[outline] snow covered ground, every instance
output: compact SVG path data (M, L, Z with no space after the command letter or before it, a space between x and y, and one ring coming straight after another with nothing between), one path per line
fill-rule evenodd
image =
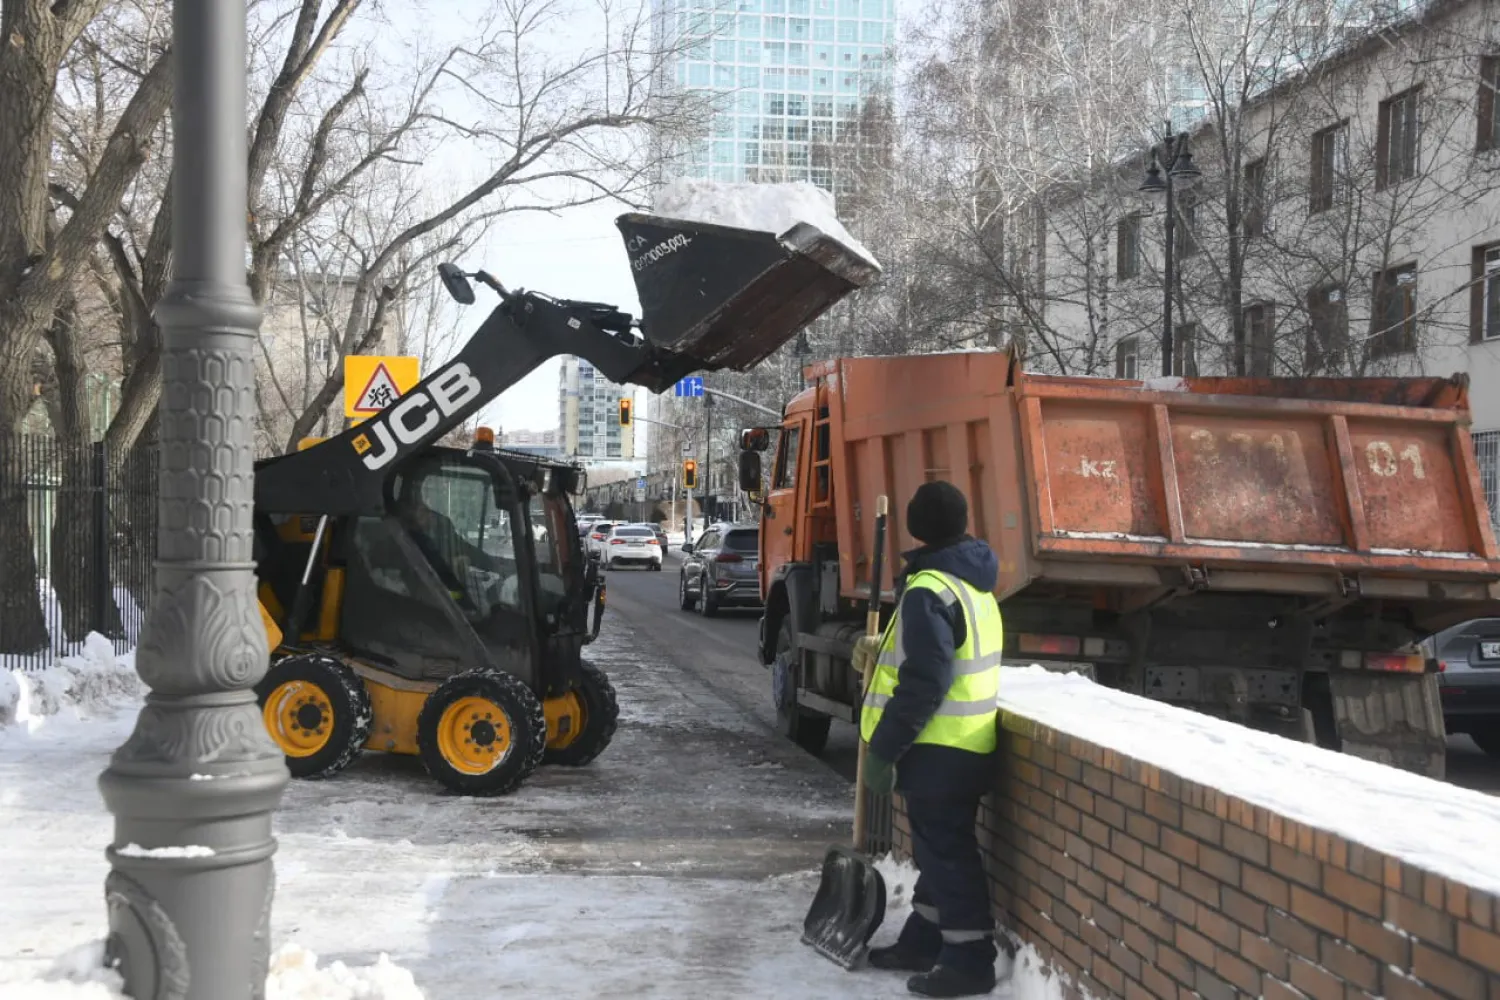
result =
M613 612L591 653L612 672L622 703L621 731L611 749L588 769L544 769L511 798L476 800L442 794L414 759L369 754L331 782L293 782L275 819L280 843L273 935L278 951L267 990L271 1000L401 1000L480 996L821 998L906 996L902 977L874 972L844 973L797 940L825 844L847 838L851 790L829 770L734 709ZM96 792L96 778L132 726L140 693L128 656L117 663L95 642L90 660L64 664L55 675L23 678L0 738L0 1000L113 997L109 982L75 983L65 977L93 967L105 929L102 890L112 826ZM1028 1000L1062 995L1025 951L1010 995ZM893 906L880 936L894 936L909 898L911 873L891 869Z

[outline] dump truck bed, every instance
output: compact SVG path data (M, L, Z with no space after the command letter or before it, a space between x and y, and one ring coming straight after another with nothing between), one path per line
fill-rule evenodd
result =
M1430 622L1458 620L1500 598L1500 564L1471 443L1465 379L1168 379L1143 381L1027 375L1004 351L912 357L842 359L811 367L807 374L825 381L835 482L841 590L850 599L864 594L875 497L891 496L893 537L902 548L916 544L904 525L904 501L922 481L947 478L971 497L971 532L989 541L1001 558L999 598L1030 590L1114 600L1124 591L1255 591L1416 602Z

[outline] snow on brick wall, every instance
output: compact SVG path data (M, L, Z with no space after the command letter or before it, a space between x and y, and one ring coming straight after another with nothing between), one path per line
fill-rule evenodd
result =
M998 921L1037 952L1068 985L1069 996L1106 997L1427 998L1494 1000L1500 989L1500 800L1093 685L1079 677L1037 671L1006 670L1002 682L1002 765L979 821ZM898 801L896 852L910 849Z

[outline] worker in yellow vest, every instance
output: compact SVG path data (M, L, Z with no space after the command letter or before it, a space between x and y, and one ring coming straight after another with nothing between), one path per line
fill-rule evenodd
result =
M976 833L977 811L990 784L997 745L997 699L1003 636L1001 616L993 593L998 577L998 558L986 542L969 536L967 500L953 484L937 480L918 487L906 510L906 529L924 546L906 553L898 609L882 636L862 639L854 652L858 669L875 657L874 675L862 705L861 734L867 746L866 783L876 795L898 790L904 798L919 877L914 893L914 909L893 946L871 950L868 963L875 968L918 973L907 982L910 993L933 997L961 997L988 994L996 986L994 924Z

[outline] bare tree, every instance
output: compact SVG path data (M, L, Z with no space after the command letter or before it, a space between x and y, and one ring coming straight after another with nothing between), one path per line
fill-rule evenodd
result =
M169 48L155 46L136 88L119 109L103 143L84 151L92 167L65 211L55 213L51 190L57 124L57 77L65 59L104 5L102 0L16 0L0 8L0 86L0 449L14 451L21 422L32 405L38 350L62 313L107 224L159 135L158 126L169 105L172 60ZM48 637L37 599L37 572L30 529L18 479L7 476L0 499L0 649L25 652L44 646Z

